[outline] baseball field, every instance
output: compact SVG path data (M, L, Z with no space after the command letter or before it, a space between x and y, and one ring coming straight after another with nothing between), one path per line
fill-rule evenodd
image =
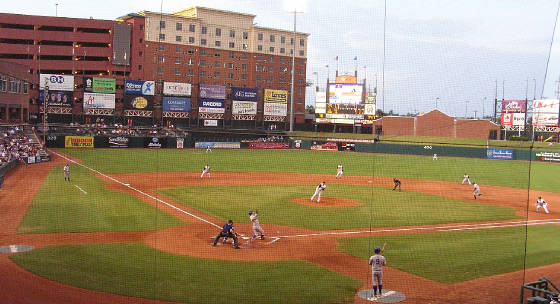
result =
M202 149L56 149L51 162L19 167L8 174L0 194L2 203L0 245L20 244L34 246L33 251L0 256L0 288L6 301L12 303L156 303L166 302L201 303L372 303L358 297L359 290L371 288L371 269L367 262L374 248L387 243L383 287L406 295L405 303L518 303L521 285L543 276L560 283L560 187L560 166L551 163L450 157L440 156L438 160L425 156L298 150L215 150L208 154ZM240 250L235 250L231 240L211 246L214 239L228 219L232 219L239 238ZM248 210L257 211L266 238L251 240L252 230ZM464 173L479 184L483 195L473 199L473 185L461 183ZM535 200L541 195L549 204L550 214L535 212ZM319 203L309 201L317 185L324 181L327 186ZM393 191L393 176L402 180L402 190ZM63 165L70 164L70 182L64 181ZM337 164L345 166L343 178L335 178ZM210 176L199 177L206 163L211 167Z

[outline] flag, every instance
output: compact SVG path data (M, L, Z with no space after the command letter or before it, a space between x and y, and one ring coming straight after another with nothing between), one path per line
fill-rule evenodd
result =
M353 60L356 61L357 60L357 56L355 56Z
M337 61L338 61L338 56L336 56L334 60Z

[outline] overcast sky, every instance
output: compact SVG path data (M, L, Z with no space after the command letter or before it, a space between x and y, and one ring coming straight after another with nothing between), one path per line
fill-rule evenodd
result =
M543 91L548 54L558 7L558 1L546 0L525 1L497 0L492 1L482 0L459 1L453 0L387 0L385 33L384 28L384 0L357 1L315 0L299 0L295 2L305 12L297 15L297 30L309 33L307 79L315 83L318 77L322 91L329 70L331 80L338 65L339 74L352 73L357 65L359 79L366 77L372 89L377 80L378 92L378 107L404 114L411 112L424 112L434 109L437 100L438 108L448 114L458 116L491 114L498 81L498 99L520 99L543 96L555 97L560 68L560 27L557 31L546 80ZM40 15L53 15L58 2L58 16L105 19L114 19L125 14L143 10L160 11L161 2L144 0L130 1L81 1L59 0L26 1L22 0L15 5L1 7L1 12ZM170 13L196 5L253 14L258 25L289 30L293 30L293 14L287 12L285 1L255 0L219 0L193 1L163 0L163 13ZM314 88L308 88L306 104L314 104ZM383 71L384 37L385 35L385 70Z

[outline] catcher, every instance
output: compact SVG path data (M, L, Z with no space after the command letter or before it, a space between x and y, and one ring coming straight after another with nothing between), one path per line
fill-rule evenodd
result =
M228 224L227 222L222 228L222 231L217 235L213 243L213 246L217 246L216 245L220 238L224 237L225 238L232 238L235 249L241 249L238 245L238 233L234 231L233 222L232 220L228 220Z

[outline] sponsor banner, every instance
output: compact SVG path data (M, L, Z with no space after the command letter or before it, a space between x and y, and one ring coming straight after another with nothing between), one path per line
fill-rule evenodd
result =
M217 127L218 125L218 120L204 120L204 126Z
M336 83L351 84L356 84L357 82L357 77L353 76L345 75L341 75L343 76L337 76L335 79Z
M158 137L148 137L144 138L144 147L147 148L166 148L167 146L167 138L165 137L160 138Z
M338 151L338 144L335 142L321 142L313 141L311 146L310 149L313 150L333 151Z
M202 148L206 149L207 147L221 149L240 149L241 144L239 143L241 142L196 142L195 144L195 148Z
M368 103L364 105L364 114L367 115L376 115L376 104L374 103Z
M506 126L524 126L525 122L525 113L502 113L501 118L501 125Z
M114 94L116 90L116 79L112 78L87 77L84 80L84 92L103 93Z
M176 148L179 149L183 149L184 147L184 138L176 138Z
M206 99L225 99L226 95L226 88L225 86L215 85L205 85L201 84L200 87L199 94L199 98Z
M198 108L199 113L225 113L225 101L220 99L199 99L198 105L199 109Z
M36 157L34 156L28 156L26 159L26 163L28 164L32 164L36 163Z
M40 90L45 90L45 85L48 86L49 92L50 90L59 91L74 91L74 76L63 75L49 74L40 74L40 78L39 82L40 86Z
M534 113L532 119L532 125L535 126L558 127L559 125L559 114L557 113Z
M154 81L131 80L126 80L125 87L125 94L130 95L145 95L154 96L155 94L155 85Z
M362 103L362 94L363 86L360 84L352 84L334 83L330 83L329 86L329 93L328 104L350 104L354 105Z
M256 115L257 113L257 102L247 101L241 101L233 100L232 103L232 114L237 115L244 115L242 114L249 115Z
M361 139L353 139L335 138L327 138L327 141L332 142L339 142L344 143L342 142L347 142L350 140L354 143L375 143L375 140Z
M511 149L498 149L488 148L487 151L487 158L490 159L497 159L512 160L513 158L513 150Z
M127 137L122 136L118 136L116 137L109 137L108 143L110 148L128 148L129 146L129 138Z
M249 142L247 147L254 149L288 149L290 148L290 144L286 142Z
M326 112L326 92L316 92L315 101L315 113L318 114L325 114Z
M288 98L288 91L284 90L279 90L265 89L264 98L264 103L276 103L287 104Z
M68 107L72 107L73 101L73 92L69 91L57 91L49 90L49 91L46 97L47 106L55 106ZM45 100L45 92L40 90L39 99L40 103L43 103Z
M376 95L369 95L371 96L366 96L366 104L376 104Z
M526 101L524 100L505 100L503 101L502 102L502 113L506 112L509 113L524 113L526 108Z
M191 110L191 99L189 98L171 97L163 97L162 105L163 111L178 112L190 112Z
M164 95L175 96L191 96L192 90L191 84L187 83L165 82L164 81L163 93Z
M153 96L143 96L125 95L124 98L124 108L128 110L152 110L153 108Z
M85 109L115 109L115 94L88 93L84 92L83 107Z
M94 137L90 136L65 136L65 148L93 148L94 146Z
M258 101L258 97L257 92L259 91L255 88L246 88L232 87L232 94L231 98L232 100L243 101L254 101L254 102Z
M556 162L560 162L560 153L558 152L536 152L535 156L537 160L544 161Z
M559 100L557 99L546 99L542 100L534 100L533 103L533 110L534 112L545 113L558 113L559 111Z
M267 116L287 116L287 104L273 103L264 103L264 115Z
M338 150L341 151L355 151L355 143L341 142L339 146L338 145Z

